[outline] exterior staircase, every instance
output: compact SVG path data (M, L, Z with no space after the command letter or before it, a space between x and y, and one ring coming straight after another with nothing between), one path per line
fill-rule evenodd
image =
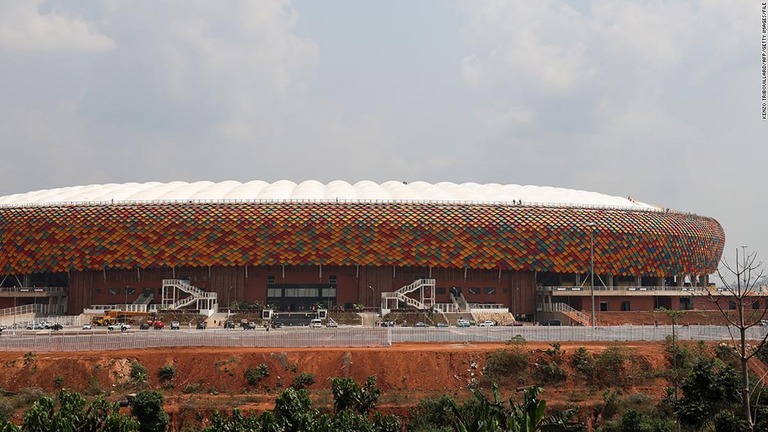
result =
M206 310L208 315L215 313L218 309L217 292L207 292L195 287L185 280L177 279L165 279L163 282L161 307L165 310L176 310L195 304L196 308L202 312ZM180 293L189 294L183 298L179 296Z
M150 294L146 295L147 294L142 294L131 304L148 305L151 303L154 298L154 294Z
M564 303L544 303L542 306L542 312L557 312L561 313L569 318L573 321L583 326L591 326L591 317L579 311Z
M459 293L458 296L454 296L453 292L452 294L451 292L450 297L452 301L454 305L455 304L459 311L463 312L467 312L469 311L469 307L467 302L463 295L463 293Z
M418 279L412 283L401 288L393 292L384 292L381 294L382 300L381 312L383 316L389 313L393 308L397 309L400 302L404 303L409 306L421 310L431 310L435 304L435 279ZM420 292L418 299L406 295L416 291Z

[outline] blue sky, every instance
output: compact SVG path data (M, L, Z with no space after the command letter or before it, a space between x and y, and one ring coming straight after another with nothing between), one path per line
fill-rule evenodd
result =
M768 253L768 232L764 225L768 122L760 117L760 2L678 1L401 1L237 1L225 2L181 1L0 1L0 139L5 159L0 175L0 195L82 184L137 181L208 180L390 180L533 184L596 191L717 218L726 230L728 254L744 243L765 257Z

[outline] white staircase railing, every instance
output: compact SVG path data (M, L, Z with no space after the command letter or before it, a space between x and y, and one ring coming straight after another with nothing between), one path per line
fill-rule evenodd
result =
M154 297L154 294L142 294L131 304L143 305L147 305L151 303Z
M464 312L468 312L469 310L468 304L462 293L459 293L458 296L454 296L454 294L450 292L450 297L452 301L457 307L460 311Z
M382 315L385 315L393 308L389 307L393 304L396 309L400 301L411 307L422 310L427 310L432 309L435 304L435 279L418 279L412 283L401 288L393 292L384 292L381 294L382 300ZM407 295L415 291L419 291L419 300Z
M218 309L217 292L206 292L192 285L188 281L177 279L164 279L163 282L161 307L164 309L171 310L179 309L190 305L196 303L197 309L206 310L214 310ZM189 294L187 297L179 298L179 291Z
M591 325L591 317L579 311L564 303L558 302L556 303L546 303L542 304L541 310L544 312L559 312L564 314L575 321L579 322L582 325L587 326Z

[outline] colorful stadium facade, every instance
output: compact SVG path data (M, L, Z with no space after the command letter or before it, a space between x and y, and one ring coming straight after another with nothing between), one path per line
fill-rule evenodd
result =
M163 279L180 278L203 290L217 292L221 304L259 302L297 311L319 304L380 306L382 292L393 291L419 278L435 278L437 302L450 302L450 292L460 291L468 302L504 304L516 315L532 318L544 302L556 297L579 310L591 310L584 284L593 264L603 310L690 307L680 301L683 287L708 284L707 276L717 268L724 245L724 231L715 219L653 206L629 199L581 191L531 186L489 184L336 182L226 182L106 184L56 189L0 197L0 273L3 287L63 287L66 309L73 314L92 304L129 304L143 294L159 298ZM641 295L640 287L674 287L674 295ZM5 295L0 306L8 307L10 299Z

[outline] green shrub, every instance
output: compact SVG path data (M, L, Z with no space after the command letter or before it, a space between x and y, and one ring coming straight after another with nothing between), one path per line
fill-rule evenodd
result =
M200 384L198 383L190 383L185 386L182 390L183 393L188 394L198 393L200 390Z
M457 404L450 396L445 395L438 397L429 397L420 400L416 406L409 409L408 418L408 431L415 432L450 432L455 430L455 416L453 408Z
M9 421L14 412L15 408L13 404L6 398L0 398L0 423L4 422Z
M543 383L558 383L566 380L568 375L567 371L562 366L564 353L559 343L552 343L550 349L547 349L537 360L535 364L534 378Z
M89 396L95 396L100 395L104 393L104 391L99 380L96 376L91 376L88 380L88 385L84 393Z
M655 371L647 360L641 357L633 356L631 351L627 347L619 346L611 346L595 359L595 370L600 372L594 376L595 381L605 387L617 387L624 388L641 383L645 380L654 377Z
M141 384L146 382L148 377L147 371L146 367L137 361L133 361L131 364L130 373L130 377L133 382L137 384Z
M22 404L27 405L32 403L36 401L45 395L42 388L36 387L26 387L22 388L18 394L18 398Z
M169 381L175 378L176 372L176 365L163 365L158 372L158 376L161 381Z
M516 343L510 349L504 350L498 350L488 355L486 360L485 373L487 378L496 383L522 383L529 377L529 371L530 357L526 350L524 344Z
M571 359L571 363L573 366L579 373L582 378L588 382L592 382L594 377L595 365L595 360L591 353L584 347L578 347L574 352Z
M314 377L313 373L303 372L302 373L294 377L293 383L292 387L298 390L308 387L315 383Z
M262 378L269 376L269 371L268 367L265 363L261 363L258 367L248 367L245 372L245 379L248 384L253 386L258 384Z
M169 420L169 416L163 409L163 396L159 393L155 391L142 391L136 395L131 404L131 412L135 418L140 422L140 432L163 432L167 430Z

